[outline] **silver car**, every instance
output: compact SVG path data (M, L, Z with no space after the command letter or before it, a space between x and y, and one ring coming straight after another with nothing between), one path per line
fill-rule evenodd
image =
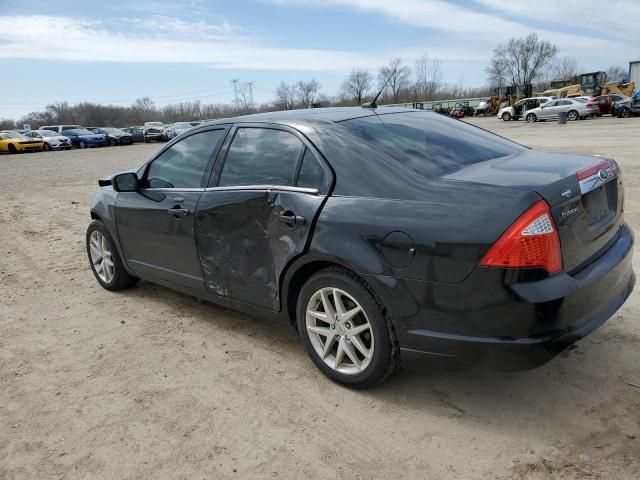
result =
M563 112L567 114L567 120L574 121L596 115L599 111L598 106L586 100L565 98L551 101L544 104L537 108L531 110L526 113L525 118L527 122L532 123L541 120L548 120L557 119L559 114Z

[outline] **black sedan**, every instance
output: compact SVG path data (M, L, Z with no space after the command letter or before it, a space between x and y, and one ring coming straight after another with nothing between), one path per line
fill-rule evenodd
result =
M313 362L331 379L351 387L365 388L383 381L401 364L423 365L432 360L522 370L540 365L604 323L628 298L636 281L632 268L633 234L623 220L623 181L615 160L535 151L459 121L428 112L386 107L325 109L253 115L207 123L175 138L139 169L99 181L86 238L90 264L99 283L108 290L120 290L143 279L247 313L287 319L295 325Z
M140 143L145 141L144 136L144 132L142 127L137 127L133 126L135 127L127 127L119 129L131 135L133 143Z
M120 129L111 127L88 127L88 129L94 133L103 135L106 137L108 145L112 146L121 145L131 145L133 142L132 135Z

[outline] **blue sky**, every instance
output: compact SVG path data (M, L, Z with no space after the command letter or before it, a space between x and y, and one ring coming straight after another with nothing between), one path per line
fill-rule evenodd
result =
M634 19L640 18L640 0L607 0L606 10L625 14L604 15L602 0L344 0L128 1L114 0L98 2L0 0L0 118L15 118L55 101L89 101L127 105L140 96L150 96L159 106L173 101L200 99L204 103L230 102L233 97L232 79L255 82L254 98L259 102L270 101L278 82L317 78L326 94L334 95L348 72L356 66L375 73L378 67L399 55L410 67L417 57L425 53L442 61L443 81L472 87L485 84L484 68L495 46L509 38L534 32L560 46L560 56L574 56L582 70L606 69L610 65L627 66L629 61L640 58L640 29Z

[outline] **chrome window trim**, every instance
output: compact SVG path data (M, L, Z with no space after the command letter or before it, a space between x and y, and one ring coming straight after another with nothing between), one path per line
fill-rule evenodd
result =
M176 192L180 191L185 192L204 192L205 189L201 187L197 188L181 188L177 187L173 188L163 187L159 187L157 188L140 188L141 191L164 192Z
M241 190L245 191L252 190L272 190L285 191L299 193L317 194L319 191L318 189L302 187L278 185L243 185L239 186L228 186L208 187L204 189L205 192L214 191L228 191Z

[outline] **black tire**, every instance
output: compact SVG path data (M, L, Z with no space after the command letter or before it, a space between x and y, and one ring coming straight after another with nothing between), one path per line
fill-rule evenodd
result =
M502 116L502 120L505 121L510 121L512 118L511 114L508 112L504 112Z
M117 145L117 141L116 140L112 138L113 139L109 139L108 144L110 146L115 146Z
M526 115L526 121L529 123L535 123L537 120L537 118L535 114L534 113L530 113Z
M88 226L86 234L86 248L91 270L99 284L104 288L111 291L116 291L132 287L139 281L139 278L129 275L125 268L119 255L114 242L108 230L102 222L98 220L93 220ZM102 280L96 271L91 259L90 246L90 235L96 230L100 232L105 238L108 244L111 252L111 256L114 266L114 272L113 277L109 283Z
M570 121L575 121L579 119L579 115L577 111L573 110L570 110L567 114L567 120Z
M618 113L618 117L621 118L626 118L630 117L630 110L626 107L622 107L624 108L619 109Z
M84 141L80 141L79 144L79 148L83 149L86 148L86 143Z
M45 151L49 151L51 148L48 143L45 142L43 145L43 150Z
M13 144L9 144L8 146L8 150L10 154L15 154L17 153L17 149L16 148Z
M400 353L398 343L390 320L368 286L356 275L338 267L322 270L309 278L300 290L297 300L296 316L298 330L304 346L315 365L328 377L338 383L354 389L363 389L372 387L382 382L390 376L398 369L400 362ZM313 294L320 289L327 287L338 288L346 292L356 300L364 310L371 326L375 346L372 359L363 372L350 375L339 372L327 365L313 347L306 328L306 307Z

